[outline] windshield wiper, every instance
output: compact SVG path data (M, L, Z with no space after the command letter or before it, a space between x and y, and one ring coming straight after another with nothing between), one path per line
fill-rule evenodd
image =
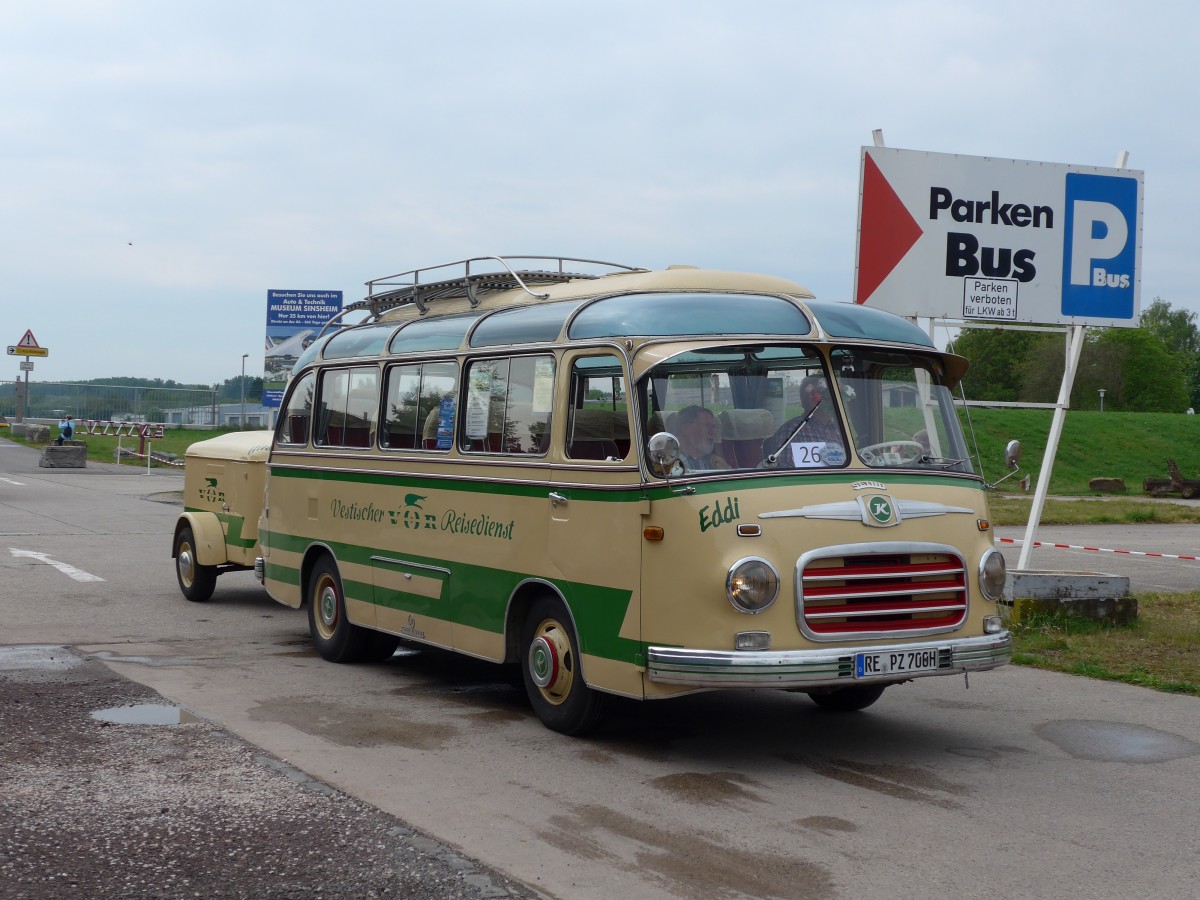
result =
M767 456L764 462L769 466L774 467L781 452L796 436L816 412L822 401L818 399L812 408L801 419L797 425L784 441L774 452Z
M969 461L970 458L957 459L940 457L935 457L927 455L923 455L915 461L920 464L928 464L940 467L944 469L948 469L954 466Z

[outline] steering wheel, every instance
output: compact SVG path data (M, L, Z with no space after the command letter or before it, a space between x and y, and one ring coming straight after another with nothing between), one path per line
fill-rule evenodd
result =
M908 440L883 441L882 442L857 448L859 454L868 465L875 466L882 466L888 464L883 454L890 452L895 452L899 454L903 463L913 462L921 458L926 452L922 444L916 441Z

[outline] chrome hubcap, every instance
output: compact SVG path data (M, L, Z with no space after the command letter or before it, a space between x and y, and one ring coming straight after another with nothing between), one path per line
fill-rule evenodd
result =
M194 576L194 564L190 547L184 544L179 550L177 561L178 571L182 581L186 584L190 584L193 580Z
M548 618L537 629L529 647L527 663L531 680L546 701L555 705L565 702L572 692L574 673L574 667L569 637L559 622Z
M532 679L539 688L547 688L556 678L558 673L559 665L557 654L553 644L542 635L534 640L530 649L529 665Z
M331 585L325 585L320 592L319 607L319 614L324 625L331 628L335 625L337 618L337 596L335 591Z

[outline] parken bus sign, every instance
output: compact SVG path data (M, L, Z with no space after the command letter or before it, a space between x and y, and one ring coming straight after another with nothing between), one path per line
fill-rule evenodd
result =
M988 321L1136 327L1139 314L1143 187L1143 172L1137 171L866 147L862 151L855 301L909 316Z

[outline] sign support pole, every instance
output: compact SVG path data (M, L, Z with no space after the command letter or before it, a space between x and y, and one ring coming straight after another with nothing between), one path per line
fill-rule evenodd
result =
M1070 404L1070 396L1086 332L1086 326L1072 326L1067 335L1066 358L1064 373L1041 468L1017 567L1018 572L1027 570L1035 539L1036 531L1044 508L1055 458L1065 420L1065 414Z

